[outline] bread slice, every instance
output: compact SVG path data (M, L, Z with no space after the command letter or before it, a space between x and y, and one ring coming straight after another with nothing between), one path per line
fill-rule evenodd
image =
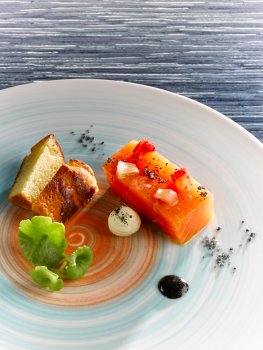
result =
M53 177L58 170L65 162L64 156L60 146L56 140L54 135L50 134L43 138L35 145L31 149L31 153L25 157L22 163L13 185L8 195L9 201L16 205L26 209L32 209L32 204L47 184Z
M37 214L51 217L53 221L62 222L67 221L78 209L87 205L93 196L98 190L96 179L92 170L88 165L81 161L77 160L70 160L69 165L65 164L62 165L54 176L45 187L33 203L32 210Z

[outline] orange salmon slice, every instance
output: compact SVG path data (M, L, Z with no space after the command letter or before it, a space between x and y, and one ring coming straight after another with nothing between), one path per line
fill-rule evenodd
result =
M134 156L140 146L138 141L132 140L117 152L102 165L107 179L113 192L116 196L120 197L123 202L135 210L143 217L157 224L164 232L168 234L179 244L184 244L189 241L208 225L214 215L214 203L213 194L198 182L183 169L170 161L156 151L154 146L150 147L150 151L138 153ZM156 198L156 192L159 189L168 189L173 189L177 194L177 203L172 205ZM117 166L119 161L131 163L135 164L139 171L138 173L127 174L127 176L117 176ZM145 142L143 139L140 143Z

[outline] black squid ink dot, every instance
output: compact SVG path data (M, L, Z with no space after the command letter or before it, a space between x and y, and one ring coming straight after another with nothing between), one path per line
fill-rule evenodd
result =
M189 286L187 282L180 277L175 275L167 275L160 279L159 283L158 284L158 288L161 293L168 298L173 299L179 298L181 297L188 292Z

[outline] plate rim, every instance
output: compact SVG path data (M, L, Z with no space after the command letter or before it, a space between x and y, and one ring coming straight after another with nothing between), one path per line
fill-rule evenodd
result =
M209 106L196 100L178 93L160 88L147 85L139 83L123 81L123 80L100 79L78 78L69 78L67 79L62 79L40 80L5 88L0 91L0 96L13 91L23 89L32 88L38 85L55 85L75 83L86 83L90 84L95 83L95 84L118 85L124 85L130 88L134 88L143 90L149 92L166 95L166 96L176 98L197 108L202 109L207 112L214 115L212 116L219 119L238 131L246 138L262 151L263 151L263 143L258 139L249 131L244 127L229 117Z
M194 108L198 108L199 112L206 111L213 122L213 117L222 122L225 126L230 128L232 131L236 130L245 141L251 141L251 146L255 147L262 152L263 148L263 144L253 135L243 127L226 116L210 107L192 99L182 95L172 92L158 88L153 87L141 84L133 83L122 81L109 80L97 79L59 79L57 80L41 81L37 88L44 85L44 88L53 84L55 90L55 86L57 86L69 83L76 83L80 82L85 83L91 83L112 85L126 85L126 87L137 88L141 89L141 91L152 92L161 96L171 96L173 100L174 98L177 99L178 103L182 102L190 105ZM4 96L4 92L9 93L15 89L17 90L21 89L26 90L29 88L33 88L37 87L37 82L30 83L19 85L5 89L0 91L0 97Z

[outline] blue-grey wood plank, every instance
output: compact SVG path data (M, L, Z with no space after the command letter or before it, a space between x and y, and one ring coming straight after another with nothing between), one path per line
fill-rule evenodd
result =
M259 140L263 140L263 0L217 0L176 0L77 0L0 0L0 89L34 81L69 78L97 78L125 80L162 88L188 96L208 105L230 117L252 132Z

